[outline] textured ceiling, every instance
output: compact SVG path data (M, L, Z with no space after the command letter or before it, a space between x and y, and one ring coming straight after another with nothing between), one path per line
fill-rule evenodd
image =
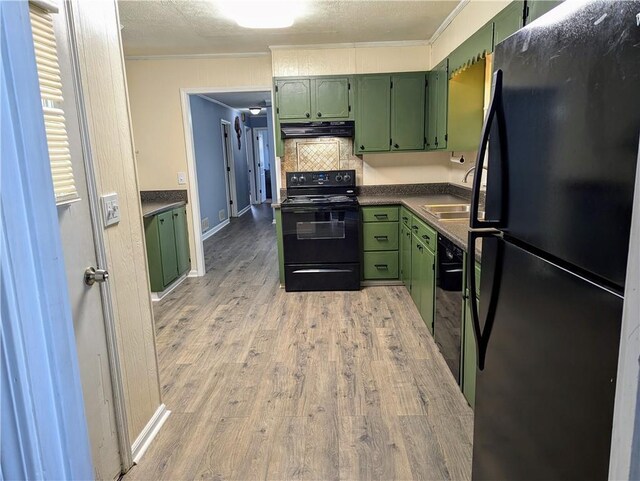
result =
M458 1L394 0L310 0L306 2L305 14L296 20L293 26L285 29L245 29L222 15L219 5L220 0L200 1L166 0L119 0L120 15L125 55L130 56L161 55L184 55L268 52L268 47L274 45L307 45L316 44L428 40L456 5Z
M264 107L271 104L271 92L267 91L262 92L231 92L217 93L201 94L204 96L218 101L234 109L248 109L249 107L256 106Z

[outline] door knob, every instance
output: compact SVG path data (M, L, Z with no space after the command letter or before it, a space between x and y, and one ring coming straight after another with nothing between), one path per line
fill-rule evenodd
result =
M395 143L397 144L394 144L394 148L398 149L399 148L399 144Z
M317 115L317 117L321 117L322 116L321 112L318 112Z
M84 277L84 281L86 285L91 286L98 282L102 283L108 280L109 274L107 270L103 269L96 269L93 267L89 267L85 270Z

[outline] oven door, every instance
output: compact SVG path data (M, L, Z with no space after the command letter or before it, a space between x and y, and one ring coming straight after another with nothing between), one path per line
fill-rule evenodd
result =
M282 210L283 228L283 247L285 264L316 264L359 263L359 210L358 206L346 207L337 207L321 206L305 207L283 206Z

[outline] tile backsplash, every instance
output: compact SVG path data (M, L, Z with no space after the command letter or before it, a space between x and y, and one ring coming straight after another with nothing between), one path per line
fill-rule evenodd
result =
M356 183L361 185L363 168L362 159L353 154L353 138L325 137L319 138L293 139L286 139L284 145L284 156L282 160L281 177L281 185L286 187L286 172L297 171L315 171L349 169L354 169L356 173Z

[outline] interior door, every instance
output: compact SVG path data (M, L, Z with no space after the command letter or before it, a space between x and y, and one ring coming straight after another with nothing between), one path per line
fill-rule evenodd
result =
M267 130L265 129L256 129L256 160L258 165L257 170L257 177L259 188L259 202L261 203L265 201L267 197L266 196L267 191L266 186L266 179L265 166L267 162L266 138Z
M255 157L255 143L252 137L252 129L248 127L245 127L245 141L247 156L247 163L249 182L250 200L251 204L255 204L259 203L259 200L257 184L257 173Z
M73 76L68 47L68 36L64 8L57 14L53 15L61 69L65 112L73 169L80 200L71 204L58 207L58 217L65 262L69 294L72 310L86 415L92 451L93 463L97 479L109 480L117 477L121 471L121 464L105 324L100 285L87 286L82 277L88 267L99 267L97 261L93 222L99 221L92 218L89 197L75 93L73 85Z

